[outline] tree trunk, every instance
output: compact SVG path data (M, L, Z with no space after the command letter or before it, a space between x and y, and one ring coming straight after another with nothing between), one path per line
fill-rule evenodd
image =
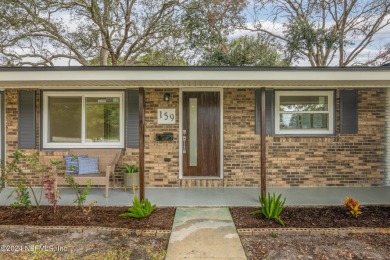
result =
M107 66L108 64L108 59L109 55L108 48L106 41L105 42L104 37L102 34L102 45L100 50L99 61L101 66Z

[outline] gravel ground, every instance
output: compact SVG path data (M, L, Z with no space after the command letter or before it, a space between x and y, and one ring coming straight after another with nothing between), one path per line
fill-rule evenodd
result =
M319 235L275 234L270 235L252 236L242 236L241 240L248 259L275 259L279 260L288 259L363 259L372 259L379 260L390 259L390 234L366 234L330 235Z
M71 233L54 235L48 234L24 233L12 231L0 232L0 242L1 246L0 259L24 259L28 260L33 259L39 260L46 259L89 259L93 260L97 259L101 260L108 259L164 259L165 257L169 238L143 237L133 237L126 235L121 235L117 236L91 233Z
M0 232L0 240L1 246L0 259L94 259L165 259L169 238L141 237L133 237L126 235L116 236L92 233L75 233L54 235L48 234L41 234L11 231ZM335 235L271 234L273 235L249 236L242 236L241 240L248 259L275 259L279 260L288 259L373 259L377 260L390 259L390 234L365 234Z

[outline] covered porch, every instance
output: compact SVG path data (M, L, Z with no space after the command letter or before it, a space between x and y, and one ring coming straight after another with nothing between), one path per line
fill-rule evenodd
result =
M109 68L95 67L68 67L62 68L0 68L1 131L2 138L0 155L6 161L14 150L23 149L28 152L39 151L42 160L55 159L62 160L72 149L93 148L122 148L122 159L118 164L118 168L127 163L139 166L141 192L140 197L146 197L158 205L186 206L243 205L251 200L252 205L257 205L260 185L271 187L268 191L284 194L289 205L338 203L350 195L364 203L384 203L372 201L353 192L361 187L385 201L389 194L377 194L378 186L389 185L388 155L390 150L388 143L390 132L387 122L390 109L390 76L388 68L207 68L158 67L154 68L120 67ZM81 108L94 98L99 97L96 103L119 103L117 142L108 146L101 138L86 138L86 131L77 131L81 137L72 143L63 143L67 136L50 136L49 117L51 109L48 99L65 99L71 96ZM185 93L210 91L219 93L219 102L211 103L210 107L219 107L220 117L208 118L207 122L218 122L213 140L221 141L210 146L220 148L215 153L219 162L214 164L217 174L202 176L184 173L187 158L185 146L191 148L183 130L187 127L184 112ZM307 92L320 103L329 108L319 117L310 112L309 117L296 114L299 119L291 122L301 122L297 133L287 132L279 133L285 122L277 119L283 114L278 107L279 102L299 104L310 102L311 98L294 102L303 92ZM119 189L111 191L108 199L100 199L100 189L93 189L90 199L98 201L98 205L131 205L132 194ZM162 109L171 113L172 124L158 123ZM72 189L63 189L63 204L72 204ZM86 110L79 109L80 128L85 130L88 124L85 118ZM209 188L197 187L187 188L187 183L194 180L204 183ZM119 182L123 180L123 173L118 171L114 178ZM208 150L204 143L211 143L207 141L193 143ZM338 193L329 189L337 189L329 186L343 186ZM26 93L30 97L27 102L22 102ZM204 162L203 158L212 158L204 154L199 161ZM31 179L37 181L31 170ZM188 102L196 96L188 96ZM113 96L106 100L108 93ZM355 186L352 190L345 186ZM23 112L29 112L25 118ZM321 128L327 131L316 131Z
M183 206L187 207L200 206L210 207L215 206L259 206L258 197L260 194L260 188L237 188L210 187L206 188L145 188L145 196L154 204L160 207L171 206ZM367 204L390 205L390 186L382 187L299 187L271 188L267 189L267 192L279 194L286 198L286 205L302 206L309 205L342 205L347 196L351 196L359 201L362 205ZM129 189L125 192L122 188L110 189L109 198L104 198L104 188L93 188L87 198L87 204L96 201L96 206L131 206L134 194ZM60 188L60 196L59 205L74 205L75 194L71 188ZM0 205L9 205L14 202L12 198L7 199L13 188L6 188L0 194ZM42 198L42 205L48 205L46 201ZM40 189L36 188L38 194ZM140 192L136 192L138 196Z

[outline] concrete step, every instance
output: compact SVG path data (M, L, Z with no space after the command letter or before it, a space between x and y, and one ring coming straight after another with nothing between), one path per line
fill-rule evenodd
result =
M224 187L224 181L220 179L182 179L181 182L181 187L185 188L198 187Z

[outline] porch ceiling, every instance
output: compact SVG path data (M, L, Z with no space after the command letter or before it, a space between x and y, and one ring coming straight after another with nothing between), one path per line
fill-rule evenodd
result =
M234 88L254 87L293 88L302 87L313 88L336 87L390 87L390 67L362 68L273 68L233 67L65 67L43 68L0 68L0 88L42 88L46 89L55 88L71 89L80 87L93 89L100 88L114 88L151 87L155 88L218 87Z

